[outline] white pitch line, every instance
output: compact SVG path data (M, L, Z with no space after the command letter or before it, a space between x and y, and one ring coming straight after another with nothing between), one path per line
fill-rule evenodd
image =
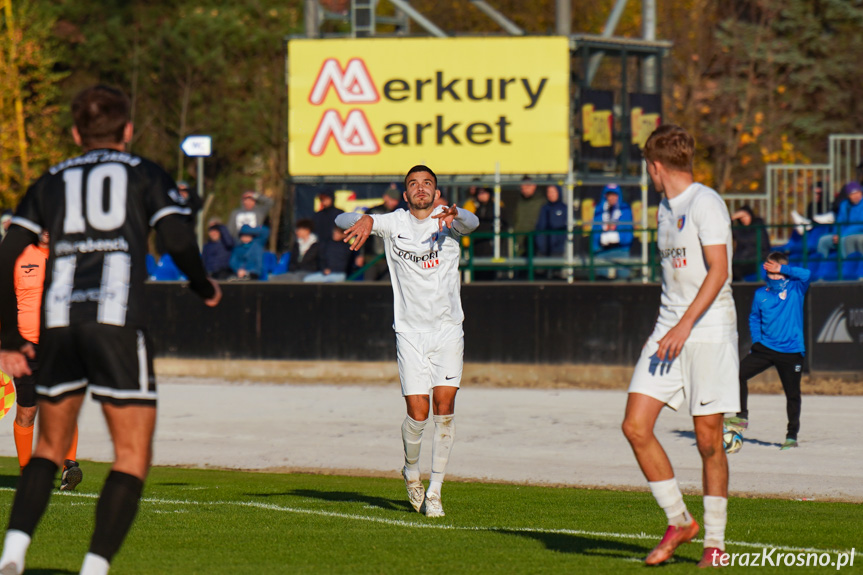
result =
M550 529L523 527L505 527L457 526L449 524L422 523L371 516L282 506L273 504L249 501L205 501L164 499L143 497L140 502L162 505L180 505L201 506L205 505L250 507L265 510L364 521L392 526L425 529L474 531L561 534L620 539L655 540L659 536L642 533L623 533L583 530L562 528L558 529ZM806 548L751 542L727 540L726 545L754 548L768 548L780 551L812 553L848 553L843 549L828 549ZM58 496L94 499L99 498L98 494L65 491L57 493ZM15 491L14 487L0 487L0 491ZM863 551L855 551L854 555L863 557ZM702 539L693 539L692 542L702 542Z

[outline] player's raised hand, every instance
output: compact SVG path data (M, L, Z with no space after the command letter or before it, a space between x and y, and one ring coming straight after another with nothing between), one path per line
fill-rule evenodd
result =
M781 273L781 269L782 265L779 263L771 260L767 260L763 265L763 269L768 273L773 273L777 274Z
M345 237L343 241L350 244L350 250L357 251L361 248L368 239L371 234L373 226L373 219L367 215L363 215L361 218L345 231Z
M447 207L442 211L436 215L431 217L435 219L439 219L439 231L441 231L444 225L451 229L453 220L458 216L458 209L456 203L451 206Z

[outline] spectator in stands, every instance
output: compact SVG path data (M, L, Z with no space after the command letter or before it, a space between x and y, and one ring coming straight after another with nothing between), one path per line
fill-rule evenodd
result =
M240 206L231 213L228 223L228 229L233 238L238 239L238 233L243 227L247 225L252 228L263 228L267 223L268 212L273 205L273 200L269 197L257 194L253 191L249 190L243 193ZM260 231L255 237L261 237Z
M516 203L514 217L513 231L517 233L531 232L535 230L540 211L545 203L545 198L536 194L537 185L533 182L529 176L524 176L520 188L520 195ZM526 255L527 235L517 236L517 255L523 256Z
M202 251L202 256L205 268L210 277L221 280L227 279L232 275L233 271L230 264L232 253L235 243L226 226L220 223L212 222L208 229L208 240L205 244Z
M363 247L363 254L356 263L359 268L369 263L376 258L380 258L364 273L364 281L389 281L390 277L386 258L384 254L384 242L383 237L372 235ZM392 185L384 192L382 203L367 210L365 214L374 215L386 214L395 211L403 200L402 194L397 185Z
M0 241L4 237L10 226L13 215L12 210L5 210L0 217Z
M763 219L755 216L750 206L744 205L732 214L732 233L734 248L732 259L732 281L753 281L757 279L759 262L766 261L767 257L770 252L770 240Z
M567 212L566 205L562 200L559 187L555 185L546 186L547 203L541 209L536 226L537 232L549 232L566 230L567 224ZM566 242L566 236L560 232L551 234L539 233L536 237L536 255L549 257L563 255Z
M476 212L478 202L477 198L477 194L481 186L479 178L475 178L474 177L468 190L468 196L463 205L462 208L467 210L475 214Z
M320 208L312 217L315 233L318 235L320 247L323 250L331 241L335 218L344 211L333 206L334 198L332 191L324 191L317 196L320 204Z
M823 185L821 181L818 181L813 187L813 195L812 199L807 206L806 214L806 218L811 221L814 220L815 216L821 214L823 210Z
M321 246L321 271L306 275L303 281L308 282L322 282L326 283L343 282L351 272L354 261L354 255L349 244L344 243L345 231L335 225L331 232L331 241Z
M615 183L609 183L604 188L602 201L594 211L592 241L594 261L601 260L613 261L627 258L633 241L633 217L631 208L621 196L621 187ZM619 277L624 278L629 277L629 269L624 267L619 270L612 268L601 268L596 270L597 275L610 278Z
M295 240L289 254L290 259L287 272L269 276L268 281L275 282L296 282L303 281L305 277L320 270L320 254L318 238L314 232L314 225L311 219L300 219L295 225Z
M261 277L263 269L263 248L260 243L255 241L260 232L258 228L246 224L241 227L239 234L239 242L233 249L230 261L230 267L236 275L236 278L242 280L256 280Z
M832 236L826 235L820 238L818 245L818 252L823 257L827 258L832 247L838 245L842 258L852 253L863 253L863 201L863 186L856 182L852 182L843 187L848 197L839 206L838 213Z
M320 252L319 248L318 237L314 232L314 223L309 219L301 219L296 224L296 239L292 248L289 265L289 272L298 273L312 273L320 270Z

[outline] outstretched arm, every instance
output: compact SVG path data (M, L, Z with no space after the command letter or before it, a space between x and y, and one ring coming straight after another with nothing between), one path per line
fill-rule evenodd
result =
M444 225L454 230L461 235L466 235L475 230L479 225L479 220L477 216L471 212L462 208L458 208L456 203L431 217L439 220L439 228L441 231Z
M355 213L343 213L336 217L335 224L346 231L346 235L343 241L350 244L350 251L359 251L368 239L372 232L374 224L372 216Z

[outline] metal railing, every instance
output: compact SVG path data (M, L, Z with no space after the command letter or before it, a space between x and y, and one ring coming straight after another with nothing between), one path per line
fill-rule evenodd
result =
M567 236L566 230L520 232L501 232L501 257L496 258L490 255L476 255L477 242L493 241L495 234L491 232L473 232L462 244L461 272L465 283L477 281L477 271L483 280L510 280L533 281L548 279L548 272L557 272L557 277L565 279L572 278L584 281L604 281L624 279L628 281L656 282L661 280L661 266L656 243L656 229L633 226L634 237L639 240L646 231L648 242L647 259L632 254L639 250L627 246L628 255L617 254L606 258L602 252L594 249L593 235L601 232L579 226L573 233L575 257L570 262L563 254L551 256L537 254L536 237ZM764 225L753 224L746 227L755 231L755 255L778 250L788 254L790 265L809 268L813 273L813 280L841 280L863 278L863 253L845 254L838 244L830 244L829 255L825 258L818 254L818 238L833 236L834 226L839 230L846 226L863 225L862 221L825 225L814 224L810 229L803 229L802 235L794 233L794 224ZM754 273L746 274L744 281L763 281L766 275L762 268L763 258L757 257L753 259L733 259L732 266L754 269ZM386 255L380 253L348 277L348 281L362 280L366 271ZM765 251L761 229L767 229L771 243ZM520 238L525 238L525 251L521 255L516 251ZM783 237L790 237L790 241L782 241ZM732 226L737 230L743 226Z

